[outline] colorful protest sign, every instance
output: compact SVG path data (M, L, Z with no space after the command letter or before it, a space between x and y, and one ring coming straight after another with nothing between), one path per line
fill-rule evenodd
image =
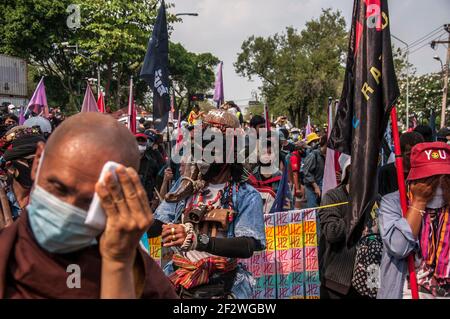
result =
M318 299L320 295L320 287L318 257L318 243L316 213L315 209L306 209L264 215L267 246L264 251L255 252L251 258L239 260L252 274L256 282L253 295L253 299ZM149 249L150 255L160 266L164 266L169 257L161 247L161 237L149 238Z
M267 246L265 251L255 253L251 258L241 261L253 275L256 281L256 287L253 294L254 299L289 299L296 298L317 299L320 295L320 284L319 277L316 211L307 209L269 214L265 215L265 222Z

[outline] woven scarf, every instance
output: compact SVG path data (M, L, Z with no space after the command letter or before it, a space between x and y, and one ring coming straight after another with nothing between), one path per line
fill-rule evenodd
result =
M237 267L237 263L236 259L230 259L222 257L214 256L202 259L194 263L188 259L178 254L177 254L172 257L173 264L179 268L169 276L170 279L177 289L182 286L186 289L188 289L208 283L210 276L217 271L221 271L225 273L235 269Z
M450 268L449 264L450 254L450 229L449 206L446 206L438 209L427 209L422 222L422 229L420 239L420 245L423 258L427 266L434 270L434 277L440 279L450 279Z

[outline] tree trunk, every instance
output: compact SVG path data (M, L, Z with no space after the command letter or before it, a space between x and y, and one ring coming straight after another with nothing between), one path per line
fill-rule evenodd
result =
M296 121L295 113L291 105L288 109L289 117L289 121L295 125Z

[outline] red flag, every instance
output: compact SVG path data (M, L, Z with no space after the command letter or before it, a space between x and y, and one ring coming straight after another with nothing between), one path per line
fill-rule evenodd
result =
M100 91L100 93L97 101L97 105L99 112L104 113L105 113L105 104L103 92Z
M177 154L181 143L183 139L183 135L181 127L181 111L179 111L178 114L177 130L178 136L177 134L176 145L176 152Z
M136 134L137 129L136 126L136 119L137 115L133 94L133 80L134 79L130 78L129 98L128 105L128 127L133 134Z

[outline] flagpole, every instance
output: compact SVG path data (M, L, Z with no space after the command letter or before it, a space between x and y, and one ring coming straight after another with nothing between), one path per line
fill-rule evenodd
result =
M400 198L403 217L406 218L407 210L407 204L406 189L404 179L403 163L401 151L399 134L398 127L396 107L394 106L391 111L392 134L394 141L395 163L397 174L397 180L399 188L399 192ZM416 277L414 261L414 253L411 253L407 258L410 283L412 299L419 299L417 279Z
M132 122L133 112L132 108L133 98L132 93L133 95L133 78L131 75L130 79L129 92L128 111L128 127L131 132L132 128Z

